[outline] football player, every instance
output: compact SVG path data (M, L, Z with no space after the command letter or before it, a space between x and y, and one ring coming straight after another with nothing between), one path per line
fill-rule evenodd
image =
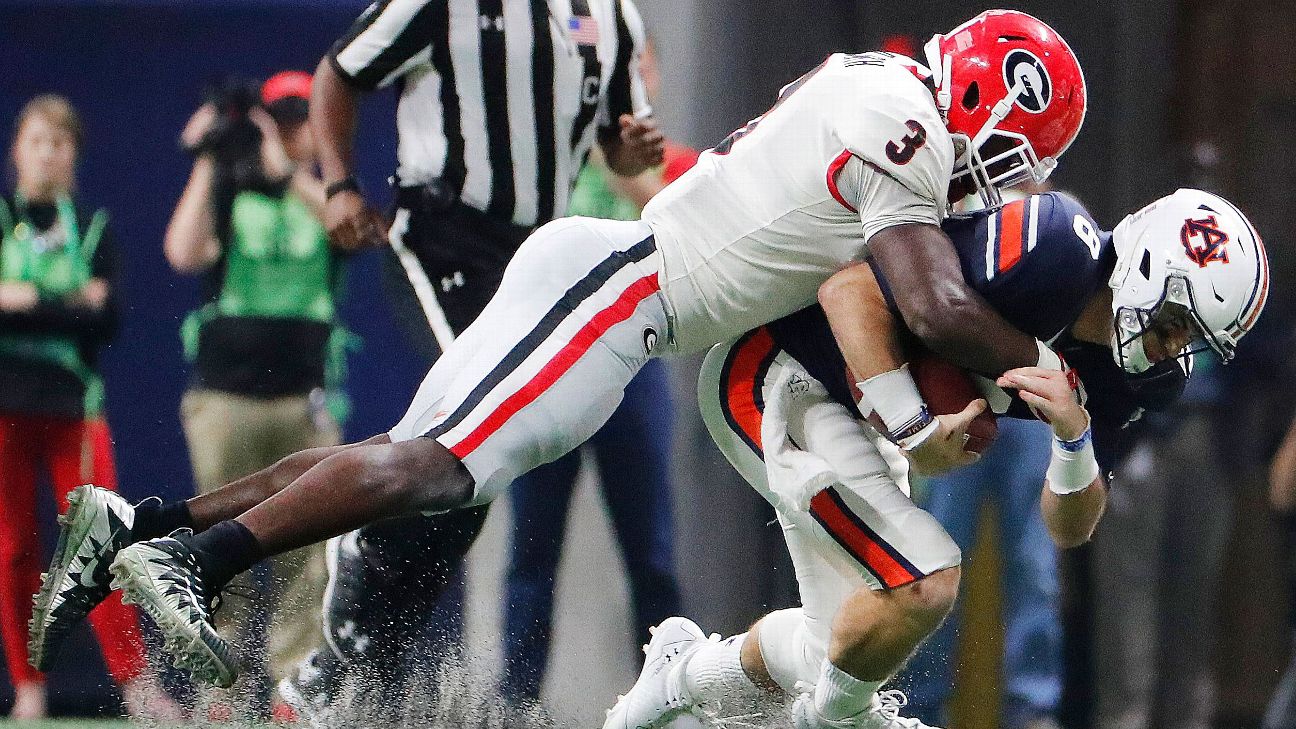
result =
M987 404L980 399L958 414L931 418L903 359L905 330L892 294L902 282L877 264L855 266L857 284L848 291L858 315L874 322L857 357L841 355L839 321L832 307L811 307L711 349L703 366L698 388L704 420L724 455L777 510L800 584L803 607L771 613L745 633L721 642L684 618L672 618L656 628L639 682L609 713L605 729L655 728L684 712L756 695L764 688L798 696L792 707L796 727L916 727L922 723L898 716L903 694L878 690L943 618L958 594L960 550L936 520L909 500L904 476L889 463L880 437L858 417L876 411L890 433L913 432L905 447L916 469L930 474L969 462L976 456L963 450L966 427ZM1019 368L979 381L996 414L1047 420L1056 436L1040 504L1051 536L1063 548L1087 542L1103 511L1110 473L1143 410L1165 408L1183 391L1192 355L1210 348L1225 363L1261 313L1268 290L1268 265L1261 240L1242 213L1217 195L1185 188L1129 216L1111 233L1103 232L1076 200L1051 192L945 222L966 279L1012 324L1051 343L1074 369ZM934 449L914 448L913 438L940 444Z
M204 680L228 687L238 674L235 655L210 624L210 603L232 577L268 556L346 532L378 519L483 504L495 498L514 477L575 448L600 427L619 402L623 388L650 356L699 351L805 307L833 285L838 271L869 253L886 267L916 267L927 275L895 297L909 325L928 346L960 365L995 374L1026 365L1058 370L1061 360L1041 341L1012 327L965 283L951 242L939 226L951 198L974 192L993 204L999 186L1046 177L1081 128L1087 96L1079 64L1067 44L1042 21L1014 11L989 11L926 44L927 65L887 53L836 54L784 89L773 109L729 136L648 205L640 222L568 218L545 225L524 243L510 262L494 300L433 366L401 421L390 432L350 446L306 451L212 493L180 503L135 509L111 494L90 489L72 515L37 602L46 638L56 640L108 592L111 583L155 618L176 661ZM180 526L195 530L164 537Z

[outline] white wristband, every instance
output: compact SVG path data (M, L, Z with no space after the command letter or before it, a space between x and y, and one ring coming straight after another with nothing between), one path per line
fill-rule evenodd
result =
M1046 475L1049 490L1058 495L1063 496L1079 492L1090 486L1099 475L1100 469L1096 459L1090 430L1086 429L1080 438L1074 441L1065 441L1053 438L1052 456Z
M857 384L866 402L879 417L887 428L890 439L898 443L909 441L921 434L934 422L919 392L906 363L897 369L877 375ZM929 436L928 431L921 440Z

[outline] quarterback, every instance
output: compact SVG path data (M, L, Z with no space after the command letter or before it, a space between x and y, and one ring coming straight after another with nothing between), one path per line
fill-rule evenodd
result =
M685 711L722 712L767 689L798 697L792 707L796 727L920 727L919 721L899 717L902 693L877 690L939 623L957 598L960 550L936 520L909 500L904 475L886 460L879 434L858 420L861 412L878 411L885 423L906 422L925 407L900 355L903 326L895 310L885 274L862 264L858 272L867 285L853 294L862 315L876 323L865 359L844 359L832 334L839 323L816 307L793 314L711 349L698 382L701 408L712 437L738 471L776 508L796 570L803 605L767 615L742 636L710 641L692 621L673 617L655 629L640 680L609 714L605 729L655 728ZM1079 203L1057 192L1033 196L1006 206L945 221L968 281L1013 324L1050 342L1072 367L1082 388L1061 371L1027 367L979 381L995 413L1050 421L1055 437L1041 502L1045 523L1061 548L1085 543L1102 515L1109 475L1143 410L1165 408L1182 392L1194 353L1210 349L1225 363L1265 306L1269 276L1263 244L1241 211L1219 196L1185 188L1126 218L1112 233L1102 232ZM938 458L912 459L920 471L956 466L973 457L962 450L964 427L986 403L979 400L961 414L933 418L928 437L942 443Z
M887 53L837 54L786 87L772 110L733 133L648 205L640 222L566 218L543 226L522 245L508 266L497 294L478 318L432 367L400 422L389 432L357 444L302 452L215 492L180 503L133 508L110 493L87 487L77 495L51 568L37 596L33 633L48 651L113 587L155 618L177 663L204 680L228 687L238 675L236 656L211 626L211 603L231 578L265 557L341 534L378 519L482 504L495 498L513 478L578 446L607 421L625 386L650 357L701 350L811 305L853 263L871 256L886 270L905 268L922 273L894 290L905 321L928 346L962 366L995 374L1026 365L1058 370L1062 361L1041 341L1012 327L964 281L954 248L939 226L951 198L973 193L994 204L998 187L1047 176L1082 124L1086 95L1081 68L1066 43L1046 24L1021 12L989 11L926 44L926 65ZM864 355L852 349L861 337L844 337L847 360Z

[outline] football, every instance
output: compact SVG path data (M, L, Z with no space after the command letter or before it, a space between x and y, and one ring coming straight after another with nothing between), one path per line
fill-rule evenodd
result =
M932 415L954 414L960 412L971 402L982 397L970 376L961 369L929 352L920 352L910 360L910 371L918 388ZM966 450L982 454L993 442L997 436L997 417L988 408L976 417L968 428ZM886 433L885 429L876 413L870 412L867 419L879 432ZM852 385L852 391L857 399L861 396L858 390Z
M930 353L923 353L913 359L910 364L911 373L932 415L954 414L960 412L971 402L982 397L970 376L957 366ZM965 449L977 453L983 453L993 442L997 435L996 417L988 408L973 420L968 429Z

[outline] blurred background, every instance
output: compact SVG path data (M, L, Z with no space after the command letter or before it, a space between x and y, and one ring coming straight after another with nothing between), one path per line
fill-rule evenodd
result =
M1080 197L1104 226L1179 186L1198 186L1223 194L1245 210L1269 244L1274 283L1265 316L1229 368L1211 371L1183 408L1200 427L1185 430L1170 422L1156 431L1132 477L1163 478L1154 503L1126 503L1146 490L1114 488L1113 510L1127 517L1103 523L1099 531L1145 529L1157 539L1122 548L1131 561L1163 567L1106 576L1089 546L1063 557L1064 679L1058 722L1073 729L1099 725L1094 709L1104 681L1123 681L1122 691L1145 698L1149 715L1108 720L1102 725L1258 727L1287 662L1291 637L1287 518L1268 501L1269 464L1289 425L1292 409L1293 219L1287 197L1291 139L1296 130L1296 3L1184 0L1177 2L1018 2L1009 6L1044 18L1070 42L1085 70L1091 101L1084 129L1054 175L1055 185ZM190 160L175 141L207 84L233 74L258 81L285 67L310 70L366 4L345 0L0 0L0 129L37 93L67 95L86 121L78 196L111 211L123 264L123 328L102 359L122 491L130 497L190 495L194 486L177 412L188 377L177 329L199 300L199 284L173 274L162 254L163 230L187 178ZM767 108L781 87L831 52L876 49L894 35L925 40L986 8L963 0L884 2L832 0L638 0L656 47L663 80L657 111L670 137L702 150ZM779 532L764 504L723 461L697 419L693 393L696 361L672 362L676 403L676 557L685 611L709 631L731 634L797 598ZM626 587L590 472L583 475L559 580L554 658L545 693L557 714L592 722L634 678L641 655L627 653ZM345 435L354 440L385 430L399 417L424 370L395 325L379 283L380 253L368 251L350 262L342 317L364 343L352 357L347 386L354 406ZM968 616L961 628L954 726L997 727L1001 601L991 519L967 584ZM497 643L507 512L497 508L470 561L466 636L488 663ZM64 661L50 677L51 709L64 714L101 715L116 703L88 633L79 637L82 660ZM380 198L395 160L394 97L381 91L364 103L357 152L361 181ZM1097 629L1103 609L1134 615L1154 645L1119 672L1099 655L1123 637ZM1179 670L1173 646L1206 641L1201 677L1188 687L1158 688L1158 672ZM1216 637L1174 633L1184 605L1211 604L1204 617ZM1204 704L1192 720L1171 720L1166 701Z

